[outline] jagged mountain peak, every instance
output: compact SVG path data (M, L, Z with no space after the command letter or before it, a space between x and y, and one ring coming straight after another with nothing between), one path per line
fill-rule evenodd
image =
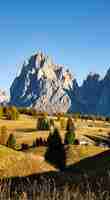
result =
M41 52L36 53L30 57L28 61L24 62L20 75L15 79L12 85L10 90L11 98L11 104L13 104L17 106L35 106L37 110L52 112L67 111L71 105L71 100L69 96L69 90L73 88L74 82L74 78L70 71L63 66L64 65L55 64L52 59L51 57L46 55Z

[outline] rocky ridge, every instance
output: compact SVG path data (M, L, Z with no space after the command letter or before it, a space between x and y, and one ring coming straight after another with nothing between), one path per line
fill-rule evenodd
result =
M79 87L76 80L70 71L65 69L63 65L54 64L53 60L49 56L45 55L41 52L38 52L31 56L29 60L24 62L22 69L19 75L14 80L10 89L10 97L11 95L10 104L20 107L34 107L38 111L46 112L50 113L63 112L79 112L89 114L93 114L110 115L110 68L107 72L104 78L100 80L100 75L95 73L96 74L89 74L86 80L84 80L82 86Z

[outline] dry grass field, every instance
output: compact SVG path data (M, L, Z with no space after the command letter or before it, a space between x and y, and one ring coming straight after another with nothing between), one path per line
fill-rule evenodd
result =
M45 150L46 152L46 147L37 147L29 150L25 152L18 152L9 148L5 147L1 145L0 148L0 177L15 176L24 176L35 173L41 173L43 172L56 170L54 167L49 164L45 162L44 158ZM33 141L37 138L41 137L46 139L48 136L49 132L47 131L37 131L36 128L36 119L32 117L24 115L21 115L19 120L15 121L8 120L2 119L0 121L0 127L4 126L4 125L8 128L8 133L14 133L16 137L17 141L17 144L26 143L31 145ZM102 121L94 121L88 120L88 121L77 119L79 120L75 120L76 133L76 137L79 138L85 137L85 135L91 136L95 136L99 137L102 136L106 137L110 131L110 124L106 122ZM99 147L90 145L90 146L83 146L77 145L79 146L72 146L66 150L66 159L67 157L66 164L68 166L73 165L78 163L84 159L84 160L90 157L90 158L100 154L101 153L109 149L107 148ZM63 139L65 131L64 130L60 130L60 132ZM109 160L108 159L108 153L105 159ZM88 165L89 167L89 163L88 161Z
M20 119L15 121L11 120L0 119L0 128L5 125L7 128L9 133L12 133L16 135L17 141L19 144L24 142L25 143L31 144L34 139L41 137L46 139L48 137L49 131L37 131L36 129L37 119L36 119L33 117L25 115L20 115ZM107 136L110 132L110 122L100 121L84 120L78 119L74 121L76 129L76 138L81 138L86 136L84 135L97 136ZM64 138L65 132L64 130L60 130L60 135L61 133L62 138ZM57 121L57 125L59 124Z
M55 168L47 163L46 163L44 159L39 155L34 156L32 153L29 153L19 152L7 147L0 145L0 178L5 177L25 176L30 175L36 173L41 173L49 171L55 171Z

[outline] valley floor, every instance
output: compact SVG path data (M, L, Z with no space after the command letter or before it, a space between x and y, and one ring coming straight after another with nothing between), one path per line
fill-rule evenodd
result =
M12 176L24 176L35 173L40 173L50 171L56 171L56 170L53 166L49 164L44 160L44 156L46 149L46 147L42 147L30 148L26 151L25 152L17 151L13 150L2 145L0 147L0 175L1 177ZM8 127L8 132L11 133L15 134L17 140L17 144L25 143L31 146L33 141L37 138L41 137L43 138L47 138L49 133L48 131L37 131L36 128L37 119L34 118L29 116L23 115L21 115L19 120L15 121L9 121L4 119L0 120L0 127L4 125ZM84 146L86 145L73 145L68 148L66 148L66 165L67 167L73 165L73 166L80 162L82 162L82 160L86 160L86 167L90 165L87 161L87 159L92 158L90 157L95 158L95 162L96 161L96 157L95 157L96 155L98 160L98 155L105 155L103 159L102 158L102 162L105 160L109 161L109 154L105 152L109 152L109 148L92 145ZM94 121L88 120L88 121L76 119L75 122L76 132L76 136L78 139L85 138L91 136L99 138L103 137L107 138L110 131L110 125L108 122L100 121ZM98 168L103 168L103 162L101 165L93 167L92 171L96 171L96 167ZM64 134L65 132L66 131L62 130L60 131L62 138L64 138ZM89 140L93 140L94 142L94 138L89 138ZM106 164L109 165L109 162Z

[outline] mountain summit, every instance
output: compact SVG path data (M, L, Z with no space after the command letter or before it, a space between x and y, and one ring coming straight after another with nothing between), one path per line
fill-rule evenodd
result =
M33 106L38 110L36 111L45 111L50 113L61 112L66 112L70 109L72 102L69 94L73 89L75 81L74 77L73 76L68 69L66 71L62 65L54 64L52 60L49 56L45 55L41 52L37 52L39 53L34 54L29 60L24 62L20 75L15 79L12 85L10 90L11 98L11 104L18 106L24 106L28 107ZM75 87L77 87L76 83Z

